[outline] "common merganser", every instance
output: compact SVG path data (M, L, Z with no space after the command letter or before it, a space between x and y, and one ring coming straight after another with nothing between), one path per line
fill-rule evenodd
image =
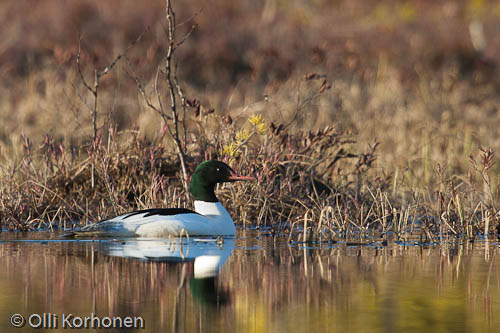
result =
M209 160L199 164L193 174L189 186L190 192L195 200L194 205L195 211L183 208L161 208L141 210L129 213L82 227L80 231L73 232L69 235L77 236L126 237L158 237L179 236L186 233L190 236L235 236L236 230L235 225L231 217L215 195L214 191L216 183L231 182L245 180L254 180L255 178L248 176L242 176L238 174L229 166L221 161Z

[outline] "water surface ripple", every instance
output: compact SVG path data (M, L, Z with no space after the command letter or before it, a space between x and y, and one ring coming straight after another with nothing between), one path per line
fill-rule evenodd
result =
M383 247L379 242L369 246L344 243L309 245L287 242L286 238L275 238L250 230L239 230L236 240L226 239L222 244L213 239L138 240L134 239L106 240L65 240L52 233L0 233L0 285L2 292L0 299L0 332L14 331L9 318L16 313L26 319L33 314L32 323L37 325L36 318L57 318L58 329L62 328L62 316L72 314L72 318L99 317L142 318L145 331L215 332L444 332L500 332L500 247L498 243L486 240L471 243L460 241L437 245L414 246L393 242ZM19 331L30 330L29 322Z

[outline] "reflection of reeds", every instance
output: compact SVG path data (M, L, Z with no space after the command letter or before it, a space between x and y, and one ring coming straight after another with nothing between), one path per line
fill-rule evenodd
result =
M45 312L87 315L94 310L97 315L130 316L143 316L148 330L171 329L173 324L179 330L238 331L263 330L267 331L302 330L314 328L359 331L387 331L392 327L397 331L410 329L435 331L443 327L473 331L500 330L500 321L494 314L500 310L497 300L500 296L498 246L486 246L482 243L458 242L439 247L406 247L394 244L386 247L352 247L339 244L334 248L321 247L309 250L299 247L290 247L284 242L267 237L256 239L254 233L247 232L248 238L238 240L238 247L222 270L217 283L228 289L231 297L227 304L221 307L210 307L194 299L186 279L190 279L192 265L139 261L115 257L106 257L98 251L99 243L2 243L0 247L0 282L2 289L7 291L0 302L0 312L41 313ZM4 321L0 326L3 331L8 329Z

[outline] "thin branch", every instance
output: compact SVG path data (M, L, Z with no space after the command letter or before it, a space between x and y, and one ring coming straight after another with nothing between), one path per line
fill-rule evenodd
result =
M183 90L178 81L177 74L177 63L175 60L175 56L174 59L174 70L173 77L174 83L177 89L177 92L181 100L181 104L183 111L182 125L183 127L183 148L185 151L186 145L186 136L185 117L187 112L186 111L186 99Z
M193 24L191 27L190 31L189 31L182 37L180 41L178 41L174 47L174 50L181 46L190 36L198 26L198 24Z
M164 119L166 118L172 120L172 118L166 115L166 114L164 111L163 102L162 104L161 96L158 89L158 81L161 71L161 67L162 65L160 64L157 69L155 77L154 85L154 89L157 97L158 103L160 107L161 112Z
M106 67L100 71L94 68L94 83L92 88L85 79L82 71L80 62L81 54L81 34L78 38L78 50L76 58L78 72L83 83L87 90L93 95L94 99L94 105L91 111L92 116L93 132L93 141L95 142L97 135L97 113L98 99L99 85L100 79L104 76L110 72L122 57L126 56L127 52L142 39L146 32L149 31L149 27L148 27L121 53Z
M81 79L84 85L89 91L93 93L93 91L92 89L86 81L84 77L82 72L80 63L81 51L81 35L79 35L78 40L78 51L76 57L77 68Z
M175 46L174 49L176 49L182 45L190 36L198 26L196 23L191 26L190 31L187 32ZM202 9L200 9L200 10L189 17L184 21L177 25L176 24L176 28L180 27L192 21L201 13Z
M148 107L160 115L165 121L166 123L166 120L172 120L172 118L163 112L162 109L163 109L161 104L160 102L160 107L155 106L151 101L146 92L144 87L140 81L137 75L131 69L132 73L126 71L127 76L132 80L135 82L136 86L140 93L143 97ZM128 63L130 64L130 63L126 57ZM155 91L157 91L156 88Z
M200 15L203 9L204 8L200 8L199 11L198 11L194 13L183 21L181 23L177 24L177 27L181 27L186 24L192 21L199 15Z
M187 100L177 77L177 66L174 55L177 48L181 46L194 31L197 25L193 25L190 30L176 43L176 27L177 29L175 13L172 7L171 0L165 0L165 16L168 26L164 27L167 38L167 51L158 68L157 68L153 84L153 88L157 101L157 105L154 105L150 99L154 98L149 96L135 73L127 73L132 80L134 80L139 91L145 100L148 107L160 115L164 121L164 125L168 131L175 145L181 168L182 174L182 181L186 194L188 193L188 178L185 160L186 138L185 116L187 109ZM165 92L159 89L164 88L170 97L169 115L164 105ZM180 116L179 112L183 112L181 125L183 134L179 128ZM160 78L165 81L166 86L162 88ZM181 143L181 135L185 135ZM180 107L177 98L178 96L180 100Z
M107 74L118 62L122 57L126 56L126 55L130 49L136 45L137 43L141 41L147 31L148 32L150 29L150 27L146 27L146 28L133 42L129 44L127 48L115 58L111 64L98 73L99 78Z
M175 51L175 44L176 22L175 13L172 8L170 0L166 0L166 17L168 25L168 48L165 63L165 67L166 73L165 73L171 104L170 106L172 114L174 131L173 129L174 138L173 136L179 158L183 175L183 184L187 194L188 190L188 186L187 179L188 181L187 171L185 163L185 154L179 138L179 127L178 129L179 122L177 110L176 93L174 86L175 85L172 70L173 55Z

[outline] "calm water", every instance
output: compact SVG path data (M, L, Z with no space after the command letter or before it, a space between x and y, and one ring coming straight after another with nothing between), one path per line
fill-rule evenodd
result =
M79 241L61 239L50 233L0 233L0 332L29 331L30 326L68 328L72 326L111 325L145 327L139 331L226 332L469 332L500 332L500 243L491 241L450 243L440 246L405 246L398 244L367 246L351 246L335 244L314 248L305 248L300 245L289 245L286 241L261 235L255 231L240 231L237 238L218 244L212 240L161 240ZM22 314L26 322L24 328L15 330L10 323L11 315Z

